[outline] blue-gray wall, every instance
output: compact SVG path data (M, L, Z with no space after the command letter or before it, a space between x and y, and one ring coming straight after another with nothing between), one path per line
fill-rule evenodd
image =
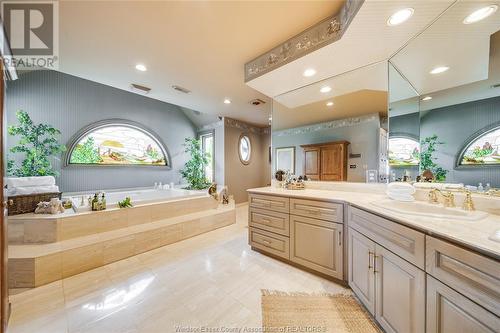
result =
M350 142L349 149L349 153L357 154L361 154L361 158L350 158L348 162L348 181L359 182L364 182L366 178L365 173L367 169L379 170L379 142L380 120L377 114L372 116L369 120L348 126L333 128L322 128L321 123L305 126L303 127L311 130L298 131L294 134L283 135L283 131L273 131L272 136L273 157L277 148L295 146L295 171L296 175L304 175L304 168L303 164L304 160L303 150L300 145L312 144L335 141L345 140ZM275 171L275 161L273 161L272 171L273 175ZM351 169L349 165L356 165L356 169Z
M488 99L455 105L432 110L424 113L420 121L421 126L420 131L421 138L425 138L434 134L438 135L440 141L446 143L439 147L435 155L437 158L437 164L448 170L447 182L462 183L472 185L477 185L479 181L484 184L489 183L495 187L500 187L500 166L490 167L479 167L463 169L455 169L455 160L460 153L466 140L472 135L478 131L492 124L500 122L500 97L497 97Z
M57 183L64 192L133 187L152 186L154 182L177 183L181 182L179 171L188 159L182 146L184 138L196 136L196 129L194 125L177 106L65 74L59 72L42 70L31 72L20 76L20 80L9 82L6 92L6 113L7 125L16 122L15 112L20 109L27 111L36 123L48 123L62 131L61 143L67 144L68 140L80 129L97 121L115 118L125 119L137 122L156 132L170 151L172 170L150 167L62 167L62 158L53 159L53 165L60 173ZM9 148L18 141L8 136L7 143Z

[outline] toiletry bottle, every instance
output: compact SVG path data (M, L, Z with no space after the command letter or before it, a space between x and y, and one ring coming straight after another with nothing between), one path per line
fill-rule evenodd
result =
M486 187L485 185L484 191L488 192L491 188L491 187L490 183L486 183Z
M158 190L159 188L161 191L162 187L162 182L159 182L158 186Z
M92 211L97 211L98 209L98 194L96 193L95 192L94 197L92 201L91 206Z
M105 194L103 191L101 201L101 209L104 210L106 209L106 203Z
M478 192L484 192L484 189L482 183L479 183L477 188Z

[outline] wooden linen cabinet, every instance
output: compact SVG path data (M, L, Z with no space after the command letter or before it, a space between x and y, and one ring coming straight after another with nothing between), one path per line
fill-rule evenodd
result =
M334 142L330 142L317 144L301 145L304 152L304 173L310 180L333 181L347 181L347 175L348 148L349 142L347 141L336 141Z

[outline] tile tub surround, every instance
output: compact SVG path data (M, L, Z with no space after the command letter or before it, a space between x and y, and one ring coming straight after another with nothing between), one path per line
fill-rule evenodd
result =
M227 205L218 205L214 208L202 210L198 207L195 212L172 217L168 217L169 210L161 209L165 217L161 218L153 211L158 207L153 207L152 216L156 216L153 221L147 219L142 223L134 223L106 231L101 230L97 233L58 241L54 243L36 244L9 245L9 287L14 288L27 288L39 286L71 276L123 259L222 227L230 225L235 223L235 210L234 201ZM126 209L118 212L125 212L125 217L136 216L127 214L134 209ZM91 214L79 214L77 217L103 215L98 213ZM104 223L110 220L107 216L105 220L96 219Z
M208 195L203 197L186 198L170 201L139 205L125 209L114 208L96 212L91 211L76 213L71 209L62 214L57 215L25 214L8 217L8 236L9 244L25 244L48 243L62 241L103 232L110 231L183 215L216 208L219 203Z
M341 203L345 203L360 208L364 210L425 233L447 240L459 245L484 254L496 260L500 260L500 242L496 242L488 238L500 229L500 215L490 213L488 217L482 220L476 221L462 221L446 219L440 219L395 213L372 204L372 202L387 198L386 195L376 191L363 191L358 189L348 192L345 184L342 191L330 190L307 189L303 190L286 190L281 188L271 187L266 187L251 189L247 191L250 193L266 195L284 196L294 198L317 200ZM461 202L457 198L457 204Z

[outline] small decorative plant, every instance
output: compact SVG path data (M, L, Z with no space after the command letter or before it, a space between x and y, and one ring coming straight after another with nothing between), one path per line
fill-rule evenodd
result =
M128 208L133 207L130 197L127 197L123 200L118 202L119 208Z
M17 125L12 125L8 127L8 134L12 136L20 136L19 143L11 148L10 152L15 154L17 153L24 154L25 158L20 165L16 164L15 160L9 159L7 163L7 174L11 176L23 177L34 176L44 176L48 175L57 176L60 174L53 169L49 157L58 155L66 150L65 145L59 144L58 138L61 133L59 130L47 124L34 124L28 113L19 109L16 114L19 124Z
M432 172L436 181L445 181L448 170L446 170L441 167L434 162L436 158L432 154L437 150L437 146L445 144L444 142L440 142L437 135L433 135L425 138L421 141L420 164L421 171L429 170Z
M185 152L190 154L191 158L180 172L183 177L188 183L188 189L198 190L207 188L211 185L205 176L205 168L208 164L208 154L204 153L201 148L201 141L194 138L186 138L184 144Z

